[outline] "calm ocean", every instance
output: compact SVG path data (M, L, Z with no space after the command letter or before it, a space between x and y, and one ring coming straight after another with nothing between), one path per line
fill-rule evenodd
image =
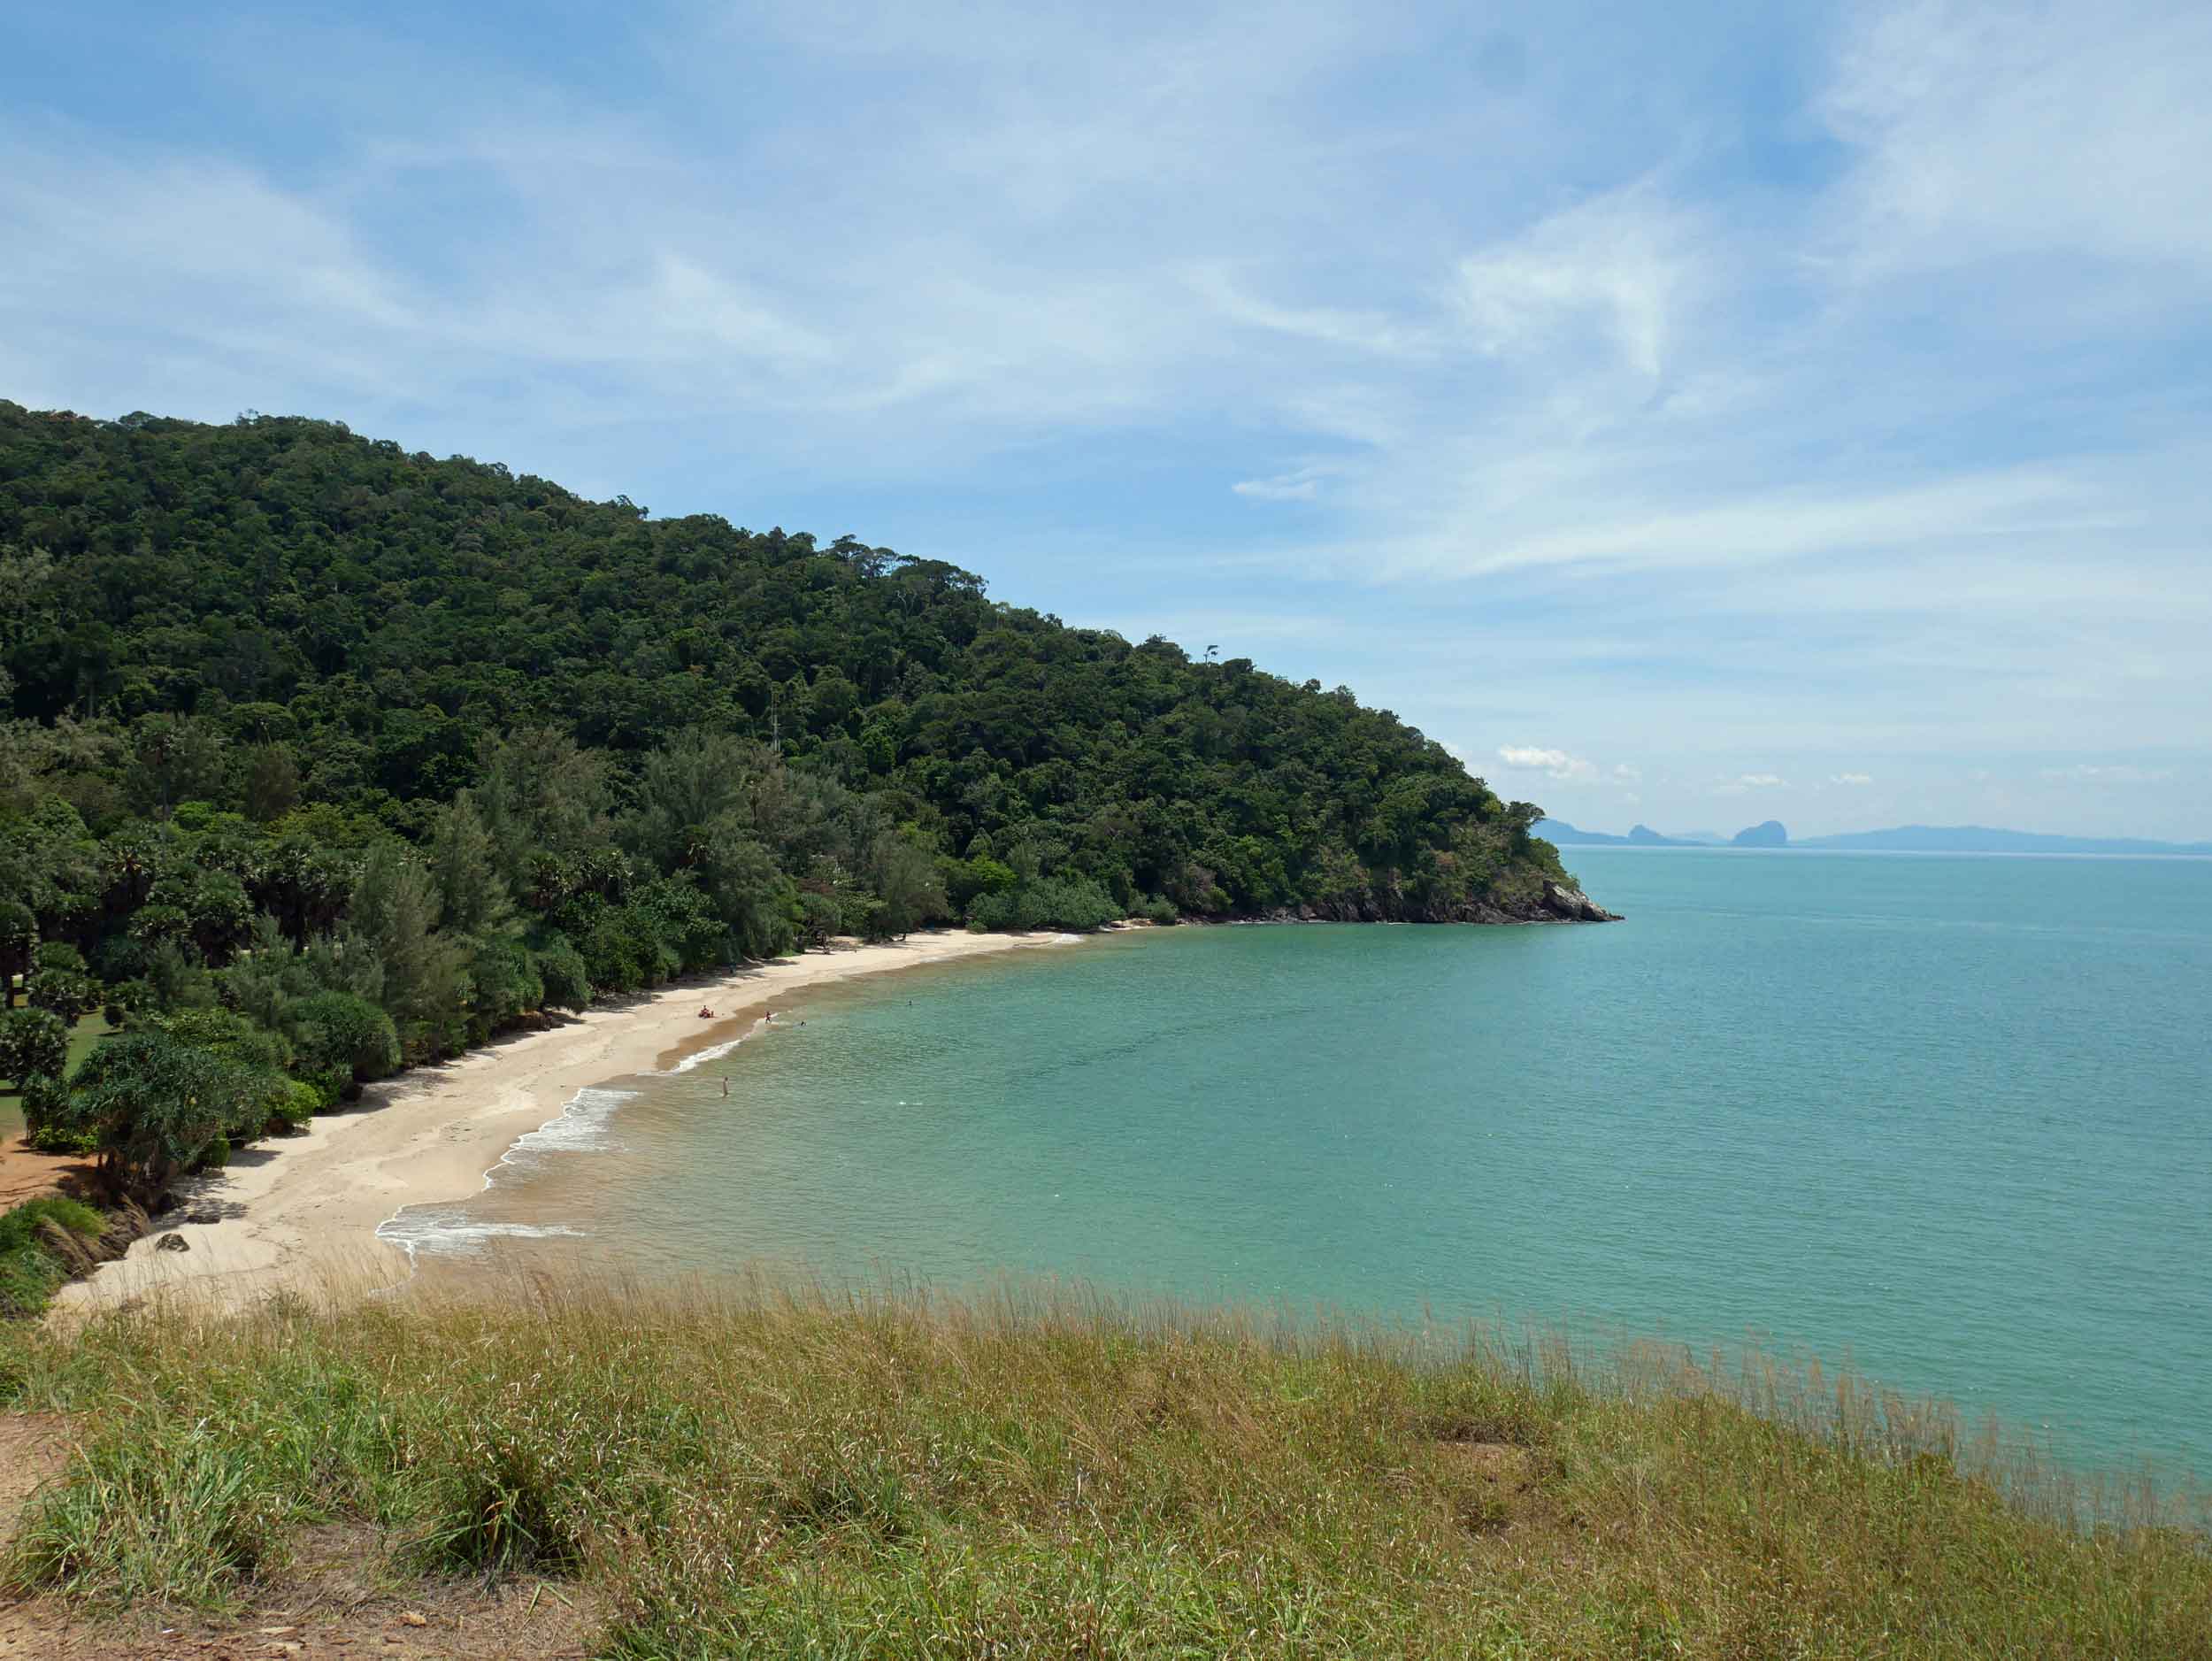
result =
M1079 1277L1116 1290L1330 1305L1389 1316L1506 1316L1845 1359L1879 1380L2048 1432L2064 1458L2212 1472L2212 861L1981 858L1570 850L1588 892L1630 919L1604 928L1240 927L1159 930L814 993L792 1025L676 1075L612 1080L508 1165L480 1201L409 1220L434 1248L526 1226L574 1230L525 1248L683 1271L765 1264L865 1280L911 1276L954 1289L1015 1274Z

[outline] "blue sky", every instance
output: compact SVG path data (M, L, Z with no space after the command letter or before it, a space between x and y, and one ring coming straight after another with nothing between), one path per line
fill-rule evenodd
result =
M830 3L782 6L17 7L0 52L0 396L96 414L314 412L413 447L500 459L591 494L864 540L979 568L1001 598L1357 688L1452 746L1503 791L1594 827L1722 828L1778 816L1801 834L1916 820L2200 838L2212 834L2212 11L2199 4L924 6Z

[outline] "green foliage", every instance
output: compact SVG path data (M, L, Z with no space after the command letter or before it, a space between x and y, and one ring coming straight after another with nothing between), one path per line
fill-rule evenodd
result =
M147 990L146 1007L156 1011L211 1006L216 1000L215 987L207 970L194 953L173 940L164 939L152 945L147 954L144 984Z
M581 1011L597 995L582 957L571 939L557 934L531 951L532 965L541 982L544 1005L552 1008Z
M299 1067L311 1075L342 1070L349 1081L364 1085L389 1076L401 1066L400 1038L391 1017L365 1000L343 991L323 991L301 999L288 1007L286 1015Z
M181 1010L149 1018L148 1027L163 1032L178 1042L201 1048L241 1065L269 1071L281 1071L289 1066L293 1055L292 1047L280 1034L259 1026L242 1014L220 1007Z
M1080 876L1065 878L1036 878L1002 893L981 895L970 905L970 918L987 928L1023 930L1047 927L1079 931L1094 930L1122 918L1125 910L1094 881Z
M69 1036L68 1023L49 1009L33 1008L0 1011L0 1075L20 1084L31 1075L61 1076L66 1069Z
M63 969L47 968L34 973L26 982L26 1001L32 1008L51 1013L65 1023L73 1023L77 1019L99 1008L103 1001L102 988L88 975Z
M88 972L88 965L81 952L65 942L46 942L39 944L32 951L31 959L34 969L42 971L58 971L81 975Z
M472 989L472 1017L480 1039L506 1026L524 1012L539 1009L546 1000L546 983L534 955L517 939L504 936L480 942L469 964L468 975Z
M45 1250L37 1229L42 1221L58 1225L86 1242L99 1237L105 1220L95 1209L62 1196L43 1196L25 1202L0 1215L0 1319L34 1317L42 1312L50 1296L68 1278L65 1265Z
M219 428L141 416L109 424L0 406L0 980L65 1020L103 1006L227 1068L221 1129L234 1142L300 1116L286 1071L325 1104L403 1064L439 1058L527 1017L845 934L882 940L944 919L973 927L1089 929L1125 913L1222 915L1296 904L1340 917L1444 919L1532 911L1557 857L1530 834L1535 806L1502 802L1434 742L1337 691L990 602L979 578L944 563L700 517L665 521L458 458L439 462L315 421L252 418ZM179 1119L163 1144L179 1164L194 1127Z
M102 1010L103 1019L111 1027L119 1027L124 1025L133 1013L150 1006L150 994L145 981L133 980L109 983L105 988Z
M0 1215L0 1253L16 1250L32 1242L38 1222L50 1219L87 1240L98 1238L106 1223L100 1211L78 1201L61 1196L48 1196L27 1200Z
M81 1132L71 1128L69 1088L58 1073L32 1073L21 1080L19 1104L28 1141L42 1151L62 1152L90 1152L92 1144Z
M1348 853L1380 915L1470 915L1489 892L1452 854L1457 830L1496 824L1514 843L1510 861L1542 868L1529 804L1505 804L1435 743L1348 695L1264 674L1245 660L1198 661L1160 638L1137 643L991 601L971 573L855 542L742 530L709 516L661 521L465 459L431 460L314 420L259 418L218 428L152 419L107 424L0 405L0 543L30 550L15 580L24 603L0 643L17 716L48 724L71 715L85 737L41 750L27 776L88 806L103 834L136 816L188 845L240 829L250 843L303 825L380 823L426 843L450 927L471 934L495 920L500 895L528 906L534 855L575 860L612 834L657 876L698 868L701 887L749 951L790 942L800 908L766 882L723 894L722 849L755 842L787 879L828 850L864 874L887 824L914 825L928 851L968 857L979 835L1008 850L1041 830L1064 851L1026 876L1084 876L1119 899L1159 893L1197 911L1318 902L1324 865ZM328 873L293 857L288 870L234 871L254 905L278 916L297 945L336 921ZM236 910L188 885L140 925L144 937L187 938L219 963ZM911 917L898 895L874 890L895 932Z
M301 1079L284 1080L282 1095L272 1101L273 1120L286 1129L295 1131L304 1128L314 1115L326 1105L324 1088L317 1082Z
M250 1071L159 1032L124 1034L93 1050L72 1080L67 1128L96 1133L104 1161L104 1174L112 1190L146 1202L159 1198L175 1175L202 1163L227 1126L238 1120L257 1082Z

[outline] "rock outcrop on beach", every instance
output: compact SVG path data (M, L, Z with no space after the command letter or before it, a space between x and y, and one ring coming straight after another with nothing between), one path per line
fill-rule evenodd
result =
M1541 904L1553 919L1564 921L1602 922L1623 920L1618 915L1605 910L1589 900L1577 887L1548 881L1544 884Z
M1303 922L1505 925L1566 922L1606 922L1624 920L1621 916L1594 904L1574 885L1546 880L1539 896L1532 900L1426 906L1400 896L1394 909L1370 900L1359 904L1285 905L1233 918L1185 918L1186 922L1300 923Z
M106 1227L97 1237L84 1239L51 1219L42 1219L34 1231L41 1246L67 1271L72 1279L88 1275L102 1264L123 1258L132 1243L151 1230L153 1223L146 1211L127 1198L109 1208Z

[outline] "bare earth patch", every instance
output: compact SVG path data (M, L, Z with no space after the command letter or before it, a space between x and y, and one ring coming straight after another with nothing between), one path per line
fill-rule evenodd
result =
M257 1587L250 1606L225 1619L190 1615L92 1617L81 1607L51 1596L0 1604L0 1661L586 1661L599 1624L592 1598L579 1588L525 1578L488 1590L480 1580L414 1583L396 1592L381 1582L378 1542L370 1530L332 1527L313 1531L298 1544L296 1564L278 1582ZM12 1527L20 1510L9 1511L6 1496L32 1485L18 1483L12 1429L31 1421L0 1419L0 1536ZM59 1468L62 1455L50 1420L47 1474Z
M18 1519L39 1486L60 1470L67 1457L66 1421L55 1415L0 1414L0 1543L12 1536Z

